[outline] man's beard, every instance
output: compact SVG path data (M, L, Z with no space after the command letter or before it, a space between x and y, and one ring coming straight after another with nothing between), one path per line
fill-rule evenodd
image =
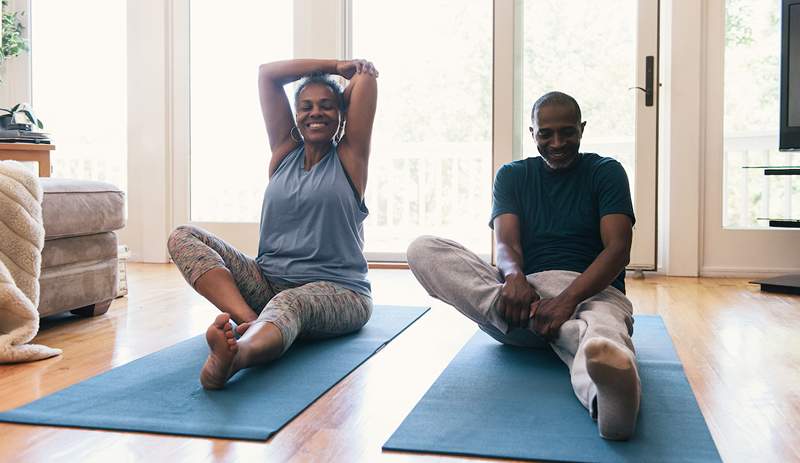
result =
M579 156L578 150L580 146L576 145L569 145L564 147L564 149L560 151L563 155L554 155L549 152L549 150L540 148L539 151L543 159L549 168L553 170L558 170L567 168L573 165L577 160Z

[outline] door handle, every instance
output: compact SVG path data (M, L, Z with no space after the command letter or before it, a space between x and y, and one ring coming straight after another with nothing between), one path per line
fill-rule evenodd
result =
M645 92L645 106L650 107L654 105L654 56L646 56L645 67L645 89L640 86L629 87L629 89L637 89Z

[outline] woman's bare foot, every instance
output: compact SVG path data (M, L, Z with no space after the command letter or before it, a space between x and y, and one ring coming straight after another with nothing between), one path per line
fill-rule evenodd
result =
M222 389L233 372L233 363L239 348L233 332L229 314L223 313L217 316L206 332L206 339L209 346L210 352L200 374L200 382L205 389Z

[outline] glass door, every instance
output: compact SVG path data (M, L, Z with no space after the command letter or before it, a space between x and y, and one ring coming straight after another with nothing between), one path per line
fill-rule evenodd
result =
M517 152L520 157L539 155L528 130L532 103L541 95L552 90L562 91L575 97L581 107L583 118L587 123L581 146L581 152L593 152L616 159L624 166L630 182L637 222L634 229L634 239L629 268L656 269L656 206L658 75L658 0L517 0L515 13L517 26L516 99Z

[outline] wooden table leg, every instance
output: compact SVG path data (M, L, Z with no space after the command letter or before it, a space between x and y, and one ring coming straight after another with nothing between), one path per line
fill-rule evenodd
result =
M38 160L39 173L39 177L50 177L51 172L50 159L49 152L44 152L47 153Z

